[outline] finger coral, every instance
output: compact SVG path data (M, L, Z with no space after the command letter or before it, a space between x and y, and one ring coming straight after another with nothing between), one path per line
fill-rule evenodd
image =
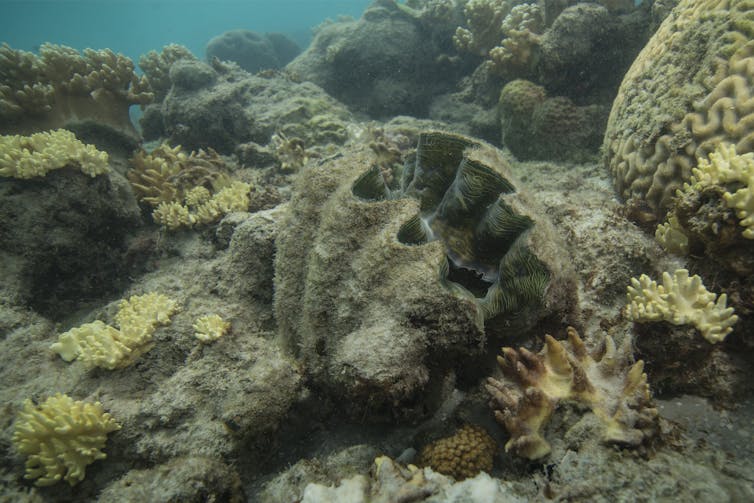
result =
M121 300L115 320L119 330L98 320L72 329L60 335L58 341L51 345L51 350L59 354L66 362L79 358L88 366L105 368L110 370L130 365L136 358L150 349L152 336L157 326L169 324L171 316L179 310L178 304L164 295L156 293L151 293L139 296L133 296L127 300Z
M99 402L89 403L74 400L68 396L58 393L37 406L29 399L24 402L22 410L18 413L14 426L13 443L17 451L26 457L26 479L36 479L36 486L49 486L65 479L72 487L84 479L86 466L97 460L107 458L102 450L105 446L107 434L120 429L120 425L104 410Z
M76 167L85 174L92 177L109 172L108 159L108 154L78 140L72 132L62 129L25 136L16 135L0 136L0 176L26 179L45 176L48 172L66 167Z
M706 340L713 344L722 341L733 330L732 326L738 321L733 308L726 307L727 297L724 293L719 296L706 290L699 275L690 276L686 269L677 269L672 276L667 271L663 273L661 286L644 274L637 279L633 277L627 292L628 302L626 313L629 318L638 322L666 321L675 325L694 325Z
M423 448L421 452L419 464L423 466L429 466L436 472L451 476L457 480L461 480L475 476L481 471L490 472L493 466L493 461L497 446L493 438L482 428L472 425L464 425L452 436L434 441Z
M652 407L651 397L646 375L643 371L643 360L629 365L630 347L626 346L617 349L612 339L606 335L603 350L590 354L576 330L569 326L567 342L558 341L546 334L545 347L537 355L525 349L502 348L503 355L497 358L504 379L489 378L485 387L491 396L490 405L499 424L505 427L511 437L504 449L532 461L548 455L552 448L544 436L546 426L557 409L566 402L572 402L587 408L601 423L601 442L637 446L656 432L657 410Z

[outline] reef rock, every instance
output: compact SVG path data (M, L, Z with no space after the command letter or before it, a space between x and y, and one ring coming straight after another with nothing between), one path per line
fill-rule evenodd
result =
M211 39L205 50L207 58L210 62L214 57L220 60L236 62L241 68L251 73L255 73L261 70L280 68L293 59L300 51L297 45L285 35L279 34L261 34L247 30L231 30Z
M316 385L348 399L344 404L346 410L401 408L405 414L429 398L444 374L478 356L488 337L513 336L545 319L559 323L569 316L575 293L572 273L558 237L541 213L517 189L501 153L485 143L444 133L422 133L416 154L392 184L386 184L372 149L355 147L304 171L295 184L288 214L280 229L275 269L275 308L281 343L301 359Z

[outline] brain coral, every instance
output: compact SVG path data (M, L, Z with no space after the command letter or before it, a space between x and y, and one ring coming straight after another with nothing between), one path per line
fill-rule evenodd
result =
M660 217L667 211L677 190L689 179L698 158L706 158L722 140L734 144L739 155L754 150L754 109L751 104L751 93L754 77L754 11L750 0L681 0L639 55L625 77L613 105L604 141L605 161L612 174L616 190L627 200L644 201L650 210Z
M407 163L395 186L385 184L372 149L357 147L301 172L294 189L288 215L281 227L276 258L275 307L281 342L300 357L317 384L352 399L351 404L395 405L420 400L419 393L442 379L430 380L430 372L442 375L460 360L474 356L490 334L514 333L556 312L562 317L573 298L572 277L556 233L516 187L498 150L467 138L441 133L422 133L414 160Z

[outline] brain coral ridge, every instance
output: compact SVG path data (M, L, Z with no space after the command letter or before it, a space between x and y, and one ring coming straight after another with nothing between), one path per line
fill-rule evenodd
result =
M527 459L540 459L550 453L552 447L545 437L545 427L558 408L568 402L580 404L587 407L598 419L602 425L601 442L637 446L656 433L657 411L652 405L650 392L642 360L630 365L630 345L617 348L612 339L606 335L603 350L590 353L574 328L568 327L568 342L561 342L548 335L543 350L536 354L524 349L502 348L503 355L497 358L503 376L501 380L489 378L486 387L491 396L490 404L499 423L506 428L511 437L504 449Z
M754 85L754 11L751 0L681 0L639 55L626 75L613 105L604 141L605 161L612 175L615 187L622 197L644 201L660 218L667 211L677 190L689 179L698 159L705 159L721 141L733 144L740 155L754 150L754 110L750 93Z
M355 148L300 172L278 242L275 285L275 308L281 342L303 359L310 373L320 384L359 399L392 404L413 400L430 382L430 361L435 372L446 372L454 355L465 358L478 353L490 331L530 325L548 314L566 312L574 291L556 234L516 188L501 154L490 146L459 136L434 132L421 134L415 158L407 163L394 185L385 184L376 155L369 147Z

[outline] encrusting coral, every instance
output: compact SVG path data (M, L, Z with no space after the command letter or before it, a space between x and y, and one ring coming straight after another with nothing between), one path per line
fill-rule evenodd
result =
M686 269L677 269L672 276L667 271L663 273L661 286L646 275L642 275L637 279L632 277L631 284L627 289L628 304L625 311L629 318L638 322L665 321L675 325L694 325L706 340L712 344L720 342L733 330L732 326L737 322L738 318L734 313L734 309L726 306L727 297L724 293L719 296L707 290L698 275L690 276Z
M494 457L497 447L495 440L483 429L477 426L467 424L458 429L452 436L434 441L423 448L420 454L419 465L431 467L436 472L451 476L457 480L461 480L472 477L483 471L488 472L492 470Z
M751 83L754 78L754 24L751 19L751 3L747 0L681 0L639 55L625 77L614 102L603 144L606 164L611 172L616 190L623 198L646 204L657 217L662 217L671 206L676 193L690 178L698 159L706 159L721 141L734 145L740 155L754 150L754 115L751 105Z
M87 366L105 368L110 370L127 366L134 362L136 358L150 349L152 336L157 326L170 324L170 317L179 310L178 303L162 294L152 292L139 296L133 296L126 300L121 300L114 322L120 327L117 329L99 320L76 327L60 335L58 341L50 346L51 350L57 353L66 361L77 359L84 361Z
M143 105L152 101L153 97L145 77L137 77L132 60L108 49L100 50L85 49L82 54L69 47L43 43L39 50L39 55L11 48L4 43L0 49L0 132L22 134L68 126L88 120L134 139L139 137L129 118L129 107L134 104Z
M204 343L209 343L218 339L227 333L230 328L231 324L225 321L217 314L213 314L198 318L193 325L195 331L194 336L200 341Z
M26 457L26 479L35 479L36 486L50 486L64 479L72 486L84 479L86 466L97 460L107 458L102 450L105 446L108 433L119 430L120 426L111 415L105 412L99 402L89 403L74 400L68 396L57 393L38 405L27 399L16 417L12 441L17 451Z
M568 341L563 343L546 334L544 347L538 355L525 349L502 348L503 355L496 358L504 376L502 380L489 378L485 387L491 396L490 405L498 422L512 435L505 447L506 451L531 460L539 459L550 453L551 447L544 435L546 425L559 406L566 402L574 402L588 408L602 424L601 441L610 444L637 446L656 433L657 410L652 407L651 397L646 375L643 371L643 360L630 365L630 346L626 344L617 349L611 337L605 336L603 350L590 353L574 328L567 329Z
M249 193L252 188L250 184L230 178L222 158L213 150L192 152L188 155L182 151L181 146L171 147L164 143L149 154L142 150L135 154L131 161L133 167L126 175L141 201L155 208L152 214L154 221L172 230L199 224L208 224L216 221L229 212L248 210L250 201Z
M66 167L76 167L83 173L92 177L109 172L108 154L78 140L72 132L62 129L52 131L33 134L29 136L11 135L0 136L0 176L27 179L45 176L48 172Z

